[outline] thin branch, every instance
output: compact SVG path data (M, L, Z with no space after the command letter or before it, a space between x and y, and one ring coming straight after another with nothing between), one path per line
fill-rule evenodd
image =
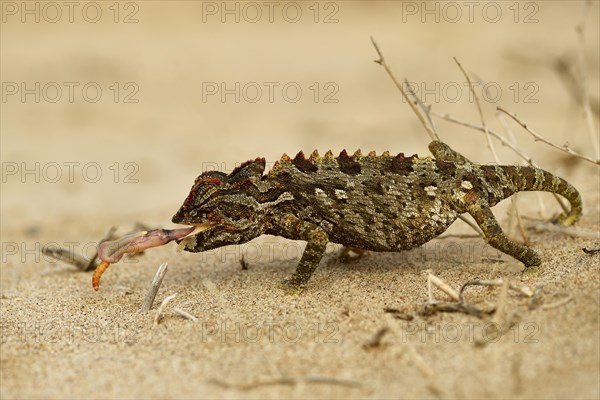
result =
M527 124L523 123L515 114L509 112L498 105L497 110L503 112L524 128L528 132L533 136L536 141L540 141L556 149L560 150L569 154L576 157L595 164L600 166L600 159L593 159L587 156L581 154L573 150L566 144L562 147L554 144L541 136L528 127Z
M86 271L87 268L90 263L90 260L65 248L59 247L45 246L41 249L43 254L56 260L65 262L75 266L82 271Z
M455 301L459 301L459 293L442 280L436 276L428 272L428 286L432 284L445 293Z
M537 166L532 159L532 158L526 155L522 152L516 146L501 135L493 131L488 129L488 133L494 137L499 140L502 145L508 147L526 162L533 166ZM485 133L485 129L482 127L477 125L462 121L453 116L449 114L444 114L433 111L431 111L431 114L437 117L459 125L467 127Z
M540 308L546 310L556 308L564 305L568 303L573 300L573 296L571 294L567 294L567 297L563 299L557 301L553 303L540 305Z
M379 329L368 341L363 344L363 349L367 350L371 350L376 348L381 347L383 337L391 330L387 327L382 327L384 328Z
M161 285L168 268L168 263L166 262L160 265L154 276L144 301L141 307L141 312L146 312L150 310L154 301L158 291Z
M480 237L483 237L484 235L480 228L463 215L459 215L458 218L460 219L472 228L472 229L476 231Z
M466 79L468 83L470 90L474 97L481 121L485 134L487 142L488 147L496 163L501 164L493 146L491 139L485 120L479 99L474 89L472 82L464 69L461 64L456 57L453 57L455 62L456 63Z
M582 104L586 119L589 134L595 151L596 157L600 159L600 146L598 134L595 127L595 123L590 104L589 96L587 88L585 68L585 40L584 36L585 28L585 19L588 13L591 2L585 1L583 7L581 21L575 28L578 39L578 61L580 72L580 85L582 97Z
M504 319L504 311L506 307L509 286L510 284L508 280L504 280L501 285L500 294L499 292L497 303L496 303L494 316L492 317L492 321L501 326L503 325Z
M545 232L558 233L566 235L573 237L578 237L590 239L600 239L600 233L597 231L587 229L577 228L573 226L565 226L544 222L539 222L527 228L529 229L538 232Z
M173 312L181 316L186 319L190 320L193 322L197 322L198 320L198 318L187 312L181 309L182 308L175 307L173 310Z
M587 254L592 255L600 253L600 248L593 249L583 248L582 247L582 251Z
M397 80L386 61L381 50L373 37L371 37L372 43L379 56L379 59L374 61L383 67L395 85L418 118L423 126L426 130L432 140L439 140L439 136L427 125L425 120L413 102L411 101L402 87L401 83Z
M158 309L154 319L154 326L158 325L162 317L162 314L168 303L172 300L178 295L176 294L172 294L174 295L167 296L161 303L161 304Z
M420 107L423 113L426 117L433 132L437 135L437 130L433 121L430 114L431 106L428 106L424 104L420 98L415 92L406 78L405 77L404 82L408 91L412 96Z

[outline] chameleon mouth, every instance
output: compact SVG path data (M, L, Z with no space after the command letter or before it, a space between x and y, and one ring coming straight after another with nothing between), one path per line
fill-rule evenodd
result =
M194 229L190 233L183 237L176 240L178 244L176 252L180 252L186 248L189 244L193 246L197 240L196 236L203 232L215 227L219 226L221 224L214 222L205 222L207 223L195 224L191 225Z
M190 225L194 227L194 230L185 236L180 239L178 239L182 241L186 239L196 235L202 232L212 228L220 224L212 222L206 222L206 223Z

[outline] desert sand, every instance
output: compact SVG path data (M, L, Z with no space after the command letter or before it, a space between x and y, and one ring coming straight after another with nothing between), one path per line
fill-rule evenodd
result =
M0 398L600 398L600 314L599 255L581 251L600 248L600 183L598 166L540 143L506 116L508 133L495 107L505 107L554 143L597 159L597 143L590 132L578 85L584 78L594 129L598 132L599 69L599 3L541 1L476 3L368 2L274 3L151 1L57 4L3 1L1 35L1 155L2 159L0 305ZM475 101L452 57L457 57L473 78L488 128L514 138L519 149L545 169L568 180L582 193L584 216L571 231L552 231L549 220L561 210L551 194L520 193L516 202L531 246L542 256L543 265L525 272L522 264L486 245L465 222L458 221L441 237L417 249L400 253L372 253L348 262L340 260L341 247L333 244L303 294L287 296L276 285L293 272L305 244L266 235L242 246L233 246L202 254L178 253L173 243L110 266L97 293L91 287L91 274L40 254L45 246L67 247L87 257L112 225L123 235L138 222L154 227L174 228L170 221L198 174L210 168L228 172L243 161L263 155L271 165L284 153L355 150L427 155L428 135L376 59L370 36L376 38L398 79L407 78L433 110L481 126ZM522 290L478 286L466 289L465 301L484 310L501 303L500 313L479 317L463 313L430 312L427 273L437 276L456 291L468 281L501 279ZM483 133L435 118L440 138L475 162L494 163ZM170 264L151 311L141 314L140 307L159 264ZM509 200L493 208L497 218L511 239L522 241ZM525 163L513 151L494 140L499 159L504 164ZM436 287L431 290L436 302L453 302ZM584 43L580 45L575 27L583 22ZM158 317L160 302L175 294ZM196 320L183 318L175 309L190 313Z

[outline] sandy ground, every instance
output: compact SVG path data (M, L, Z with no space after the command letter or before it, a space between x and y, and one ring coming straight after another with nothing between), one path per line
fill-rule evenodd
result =
M246 159L263 156L272 163L284 152L354 149L427 154L427 136L381 67L372 62L377 57L368 38L375 35L396 75L408 77L433 109L473 123L480 118L453 55L478 79L484 115L491 129L504 133L494 107L503 105L553 141L594 157L596 151L571 83L552 66L559 58L576 71L578 56L582 54L590 99L599 99L599 2L582 14L583 2L476 3L471 13L464 3L428 3L429 14L421 2L337 2L276 4L272 10L262 3L180 2L121 2L77 3L72 9L28 1L29 15L20 2L2 2L1 51L2 222L0 390L1 398L282 398L414 398L418 397L519 398L600 398L600 295L597 255L586 255L581 248L600 248L600 181L597 167L536 142L515 124L509 123L520 148L544 168L573 182L584 198L584 216L575 235L530 229L536 221L525 219L531 243L544 260L541 267L523 274L523 265L485 245L481 239L447 236L405 253L375 253L347 263L339 261L340 246L332 245L304 294L286 297L276 286L295 269L304 244L270 237L204 254L177 253L173 244L111 266L98 293L91 290L91 274L40 255L42 246L59 245L88 256L111 225L126 233L137 222L171 228L170 220L198 173L208 169L230 170ZM456 289L469 280L501 278L531 288L533 298L509 289L503 314L480 318L460 313L426 313L428 269ZM482 134L436 119L442 139L473 160L484 163L493 161ZM519 210L526 217L548 220L559 208L550 194L535 195L519 194ZM152 311L143 314L138 311L158 265L166 260L170 266ZM476 287L466 291L467 301L484 308L496 305L501 289ZM493 210L511 237L522 240L510 219L507 200ZM510 165L521 161L508 148L496 146L501 161ZM583 53L579 52L575 28L585 14ZM154 323L160 301L175 293L158 324ZM472 234L470 228L458 221L446 234ZM197 317L196 323L173 313L176 307ZM386 330L379 345L366 346L382 328ZM436 300L450 300L436 288ZM239 261L243 254L249 268L243 270Z

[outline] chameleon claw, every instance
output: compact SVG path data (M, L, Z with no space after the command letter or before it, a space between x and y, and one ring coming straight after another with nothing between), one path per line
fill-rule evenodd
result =
M278 287L283 290L286 295L297 295L301 294L305 287L304 285L300 285L296 283L295 283L290 279L285 279L278 284Z

